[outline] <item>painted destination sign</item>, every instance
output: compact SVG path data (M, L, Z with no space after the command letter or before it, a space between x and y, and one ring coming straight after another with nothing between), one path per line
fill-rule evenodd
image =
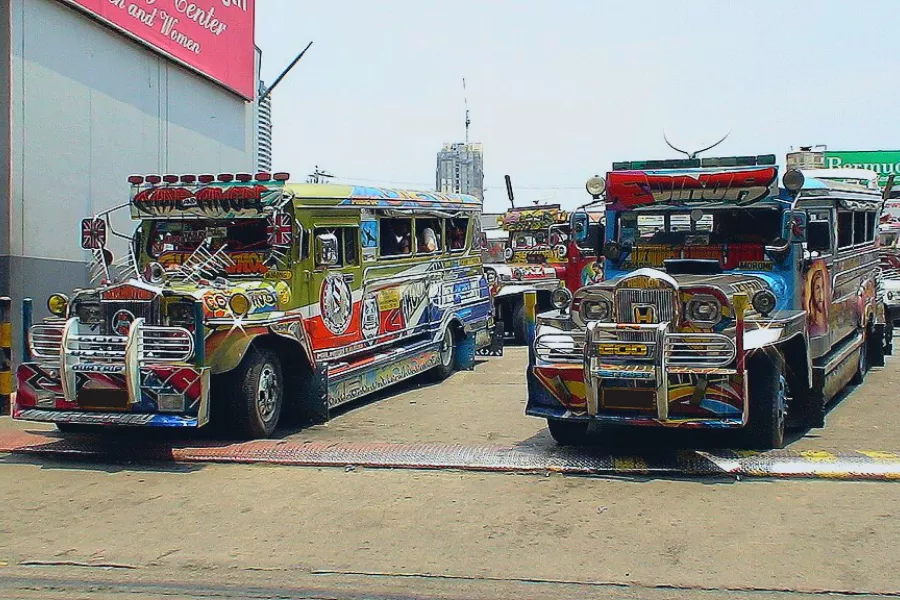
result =
M612 210L620 210L655 204L693 204L718 202L742 205L760 201L775 192L778 176L777 167L762 167L737 170L699 171L674 170L664 171L613 171L608 174L607 185L607 207Z

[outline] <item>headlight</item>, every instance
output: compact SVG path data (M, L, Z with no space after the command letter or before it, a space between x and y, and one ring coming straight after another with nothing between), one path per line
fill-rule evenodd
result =
M751 302L754 309L764 317L769 315L775 308L777 300L774 294L769 290L760 290L753 295Z
M557 310L563 311L569 307L571 303L573 295L567 288L561 287L553 291L551 295L551 303Z
M497 275L495 271L490 269L485 271L486 279L489 285L494 285L497 281Z
M232 295L229 301L229 306L234 316L241 317L245 316L249 313L251 306L250 299L244 294L239 293Z
M47 307L50 313L56 316L61 317L65 315L69 300L68 297L62 294L53 294L48 298Z
M603 177L595 176L589 179L586 184L586 191L593 197L597 197L603 194L606 188L606 182Z
M585 322L590 321L609 321L611 314L611 305L609 301L600 299L602 300L586 300L581 303L580 312L582 318Z
M168 305L166 309L167 317L167 322L169 326L177 326L182 327L192 325L194 320L193 316L193 304L185 302L176 302Z
M96 302L80 302L76 301L74 304L74 310L75 316L77 316L81 323L88 324L96 324L102 322L102 317L100 304Z
M697 295L687 302L686 309L686 313L688 320L694 323L708 325L715 325L721 321L721 304L715 297L706 295Z

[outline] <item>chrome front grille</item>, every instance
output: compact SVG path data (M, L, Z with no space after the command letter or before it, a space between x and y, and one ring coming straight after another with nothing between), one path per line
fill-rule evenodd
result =
M158 301L102 301L103 326L102 331L105 334L114 335L121 332L114 331L115 324L114 320L121 310L128 311L136 319L144 319L147 325L157 325L162 323Z
M617 322L622 323L637 323L634 312L635 306L654 306L655 318L649 323L658 323L675 321L675 299L673 290L669 289L658 290L636 289L620 289L615 291L615 301L617 313Z
M688 334L668 334L665 338L665 361L668 366L676 367L683 366L687 367L712 368L728 366L736 358L736 348L733 340L726 336L718 334L709 334L692 333Z
M30 331L30 351L33 356L37 358L59 358L60 354L63 335L63 325L56 326L46 325L34 325Z

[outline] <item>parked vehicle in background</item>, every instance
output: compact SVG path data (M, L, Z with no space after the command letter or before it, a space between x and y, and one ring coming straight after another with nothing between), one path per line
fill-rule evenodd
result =
M592 282L602 280L602 264L591 251L577 245L572 241L568 214L557 205L542 205L526 208L512 208L497 220L506 236L502 262L487 262L485 267L494 290L497 320L505 322L508 333L512 333L517 343L526 343L526 324L524 302L524 294L529 291L536 291L538 308L545 310L551 308L551 294L561 286L574 290ZM602 212L591 214L590 235L598 240L602 233Z
M866 185L808 177L798 170L786 171L781 189L774 155L615 163L605 182L596 177L587 186L607 207L607 228L603 247L606 280L580 289L571 301L538 316L530 357L527 414L547 419L551 434L560 443L582 443L591 423L660 427L739 429L748 447L781 448L788 416L797 425L823 427L826 404L848 383L861 383L870 365L882 365L890 347L879 290L879 261L876 235L883 195Z
M890 198L885 204L879 228L879 251L883 280L885 309L887 322L892 325L900 319L900 200Z
M493 325L492 301L475 238L482 203L472 196L337 185L287 184L287 174L131 176L131 216L140 222L130 244L130 254L115 263L107 246L107 235L120 235L111 229L107 213L82 222L82 247L92 252L98 287L50 297L49 307L54 317L31 327L26 360L18 369L18 393L12 414L16 419L55 422L63 430L90 425L134 425L168 427L201 427L213 418L239 437L270 436L283 414L319 422L327 419L331 409L423 372L441 381L459 367L471 368L476 349L490 345Z

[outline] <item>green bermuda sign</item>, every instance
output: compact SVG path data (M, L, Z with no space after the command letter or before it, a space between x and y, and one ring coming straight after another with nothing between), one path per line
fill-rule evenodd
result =
M900 150L894 151L825 151L825 167L830 168L860 168L875 171L880 175L879 179L881 184L886 183L888 176L895 173L900 179Z

